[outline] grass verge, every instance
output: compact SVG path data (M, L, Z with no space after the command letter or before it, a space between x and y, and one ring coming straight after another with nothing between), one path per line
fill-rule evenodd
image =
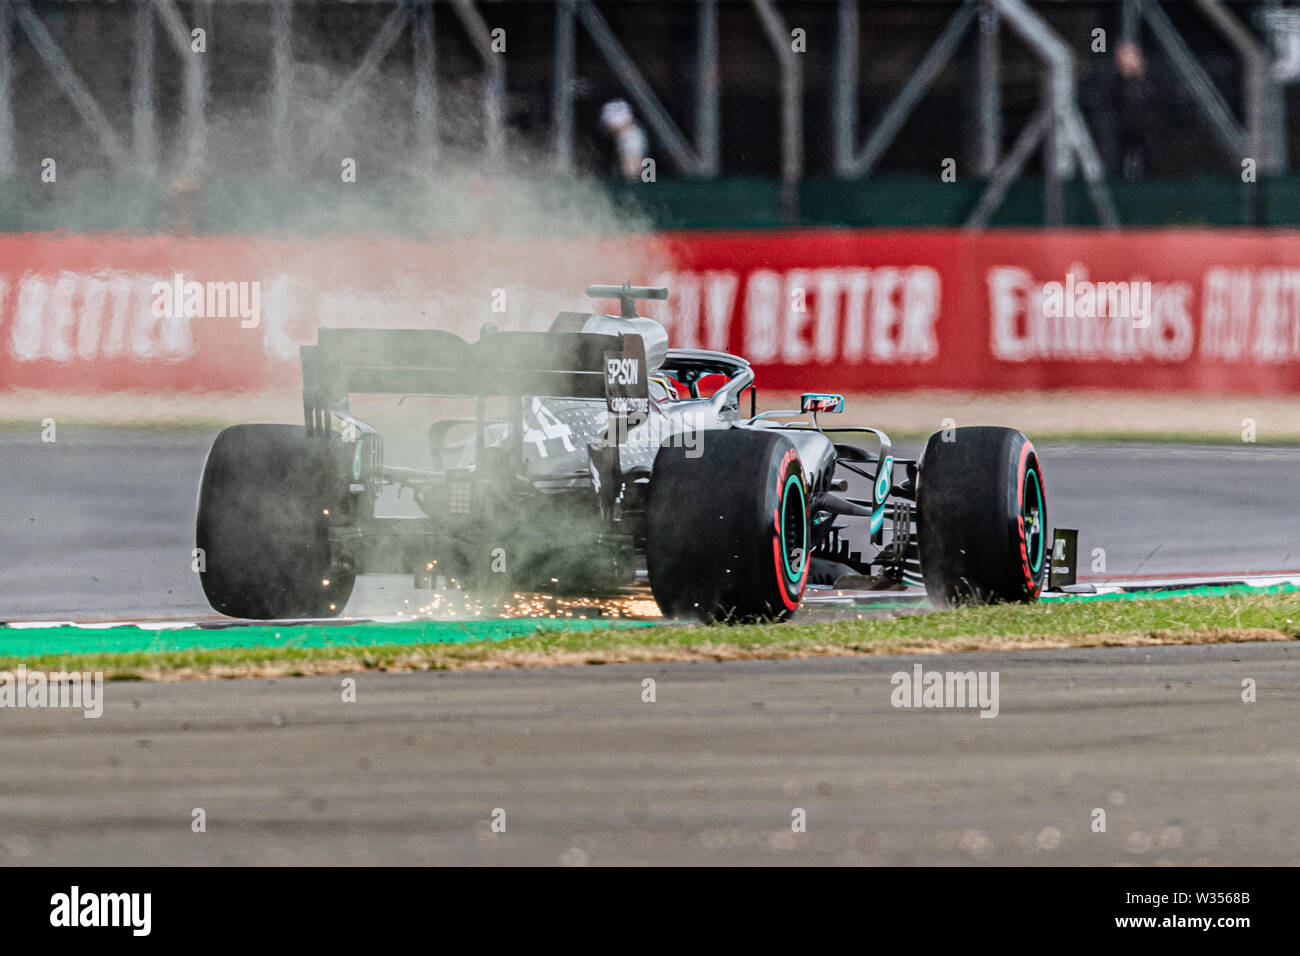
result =
M74 655L0 659L0 669L13 670L21 663L31 670L99 670L111 679L179 679L309 675L362 671L443 670L586 665L634 661L704 661L1104 646L1123 646L1300 640L1300 595L1295 592L1116 602L1087 602L983 607L886 619L723 627L670 626L624 630L557 631L482 643L397 645L364 647L285 647L198 649L171 652Z

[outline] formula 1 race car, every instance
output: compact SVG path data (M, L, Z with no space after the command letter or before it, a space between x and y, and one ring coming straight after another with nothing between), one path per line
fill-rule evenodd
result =
M1043 587L1050 559L1043 471L1033 446L1019 431L994 427L958 427L931 436L919 461L895 457L887 434L867 427L822 427L820 416L843 412L842 396L805 393L798 411L758 413L753 370L745 359L721 352L668 348L665 327L636 313L637 299L666 299L666 288L592 286L589 297L620 300L620 315L561 312L546 332L507 332L487 325L474 344L446 331L325 329L301 352L305 425L239 425L221 431L209 452L199 492L196 537L203 554L202 585L213 608L227 615L258 619L326 617L341 613L359 573L409 573L419 587L442 583L491 596L524 590L563 594L615 595L647 582L664 615L722 622L787 619L809 585L891 589L922 582L932 602L942 607L973 601L1034 601ZM381 432L352 414L350 395L456 398L467 413L420 423L420 444L403 464L389 462ZM419 515L377 515L380 492L411 490Z

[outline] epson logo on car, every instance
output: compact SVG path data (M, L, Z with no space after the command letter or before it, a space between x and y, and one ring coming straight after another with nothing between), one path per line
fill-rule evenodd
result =
M611 385L634 385L639 383L639 364L635 358L625 358L621 359L607 359L607 383Z

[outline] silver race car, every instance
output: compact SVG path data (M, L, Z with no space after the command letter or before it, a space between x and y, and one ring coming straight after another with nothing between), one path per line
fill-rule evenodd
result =
M799 410L758 412L754 372L746 359L717 351L669 349L664 326L637 314L637 299L666 299L667 289L624 286L592 286L587 295L620 301L620 315L562 312L545 332L506 332L487 325L474 343L440 330L321 329L316 344L301 349L305 425L239 425L221 431L209 452L199 492L195 542L204 553L203 588L216 611L244 618L306 618L339 615L359 573L409 573L419 586L445 582L489 596L522 591L613 596L648 584L664 615L712 621L784 620L794 614L807 587L897 588L920 583L939 607L970 601L1035 601L1043 587L1051 558L1042 468L1033 446L1018 430L992 427L955 428L932 436L919 460L896 458L886 432L869 427L830 427L821 420L844 410L839 394L804 393ZM389 461L380 431L353 415L349 396L365 393L457 399L470 413L418 423L427 438L406 462ZM376 514L382 492L409 490L421 513L413 517Z

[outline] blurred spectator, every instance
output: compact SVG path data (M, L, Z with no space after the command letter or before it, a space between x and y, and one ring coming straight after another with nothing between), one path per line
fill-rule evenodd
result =
M168 181L164 197L163 218L164 228L173 235L193 235L199 233L200 219L200 185L196 179L183 173L179 173Z
M620 98L605 103L601 110L600 121L607 133L614 139L618 158L618 172L625 180L634 181L639 179L647 148L645 132L636 122L629 104Z
M1118 80L1115 104L1120 166L1123 175L1127 180L1140 178L1146 173L1147 159L1147 135L1151 120L1152 91L1143 54L1135 42L1124 40L1116 46L1114 56Z

